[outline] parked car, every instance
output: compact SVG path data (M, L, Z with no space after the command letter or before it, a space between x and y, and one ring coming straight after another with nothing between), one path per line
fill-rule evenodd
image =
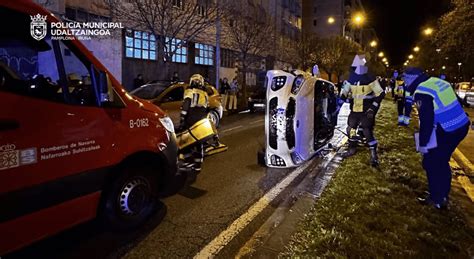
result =
M180 110L182 103L185 89L190 85L184 82L174 83L156 82L154 83L144 85L132 91L131 94L142 99L148 100L163 109L170 117L175 125L179 125L180 115ZM214 125L219 126L223 113L222 99L216 88L206 83L206 91L209 96L209 116Z
M466 95L466 93L474 91L474 89L471 87L471 83L469 82L461 82L456 84L456 92L458 96L462 99L464 99Z
M159 107L129 95L116 79L79 40L72 39L64 40L54 39L48 30L42 34L53 23L60 22L56 16L31 1L18 0L14 1L0 1L0 23L15 25L3 27L0 47L0 255L4 255L39 240L99 216L104 225L122 230L135 229L149 218L155 210L159 197L171 194L178 190L176 184L181 182L182 178L177 169L177 158L178 150L172 121ZM43 20L39 25L31 22L32 17Z
M290 72L279 70L272 70L267 72L267 104L265 120L266 145L264 155L265 164L269 167L276 167L281 168L297 166L313 157L317 152L326 146L333 135L337 121L337 101L334 83L315 77L308 73L298 70Z

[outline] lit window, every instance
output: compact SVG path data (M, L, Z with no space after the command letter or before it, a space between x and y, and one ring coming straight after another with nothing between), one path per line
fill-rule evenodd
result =
M187 48L185 45L185 41L179 39L166 37L166 43L165 52L166 52L168 56L172 56L171 60L173 61L171 62L182 63L187 63Z
M213 46L199 43L195 43L195 64L207 65L211 66L214 65L214 50Z
M127 29L125 37L125 53L126 57L132 58L152 60L156 60L156 40L154 36L147 32L138 31Z

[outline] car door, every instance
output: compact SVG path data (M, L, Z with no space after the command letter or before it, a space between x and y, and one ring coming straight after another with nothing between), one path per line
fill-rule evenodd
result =
M95 73L92 66L71 43L51 40L49 35L40 41L32 40L29 31L20 28L29 28L28 16L10 11L8 19L18 20L19 27L9 31L0 44L0 138L0 194L32 188L41 184L41 192L36 193L30 190L25 198L29 202L18 201L15 206L22 206L26 204L35 204L35 206L23 210L6 206L6 210L26 212L33 208L40 209L76 197L92 186L80 183L88 177L74 178L75 182L68 181L72 175L89 172L104 166L112 147L106 143L106 136L113 138L113 130L114 119L98 106L97 94L93 87L91 77ZM70 185L63 185L66 181Z
M180 113L184 96L185 86L180 84L178 85L173 85L166 91L161 94L157 99L158 106L171 118L176 128L179 124L180 120Z

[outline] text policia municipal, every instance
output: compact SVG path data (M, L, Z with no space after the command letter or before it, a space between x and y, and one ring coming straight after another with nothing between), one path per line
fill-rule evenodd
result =
M119 23L113 22L56 22L51 24L51 35L54 36L102 36L111 35L110 29L124 29L122 23L118 22Z

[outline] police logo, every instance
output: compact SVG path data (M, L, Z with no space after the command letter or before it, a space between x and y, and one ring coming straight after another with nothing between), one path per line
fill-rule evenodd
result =
M47 31L47 25L46 20L47 16L43 16L39 14L35 15L37 16L29 16L31 17L30 30L31 36L38 41L43 39L46 35Z

